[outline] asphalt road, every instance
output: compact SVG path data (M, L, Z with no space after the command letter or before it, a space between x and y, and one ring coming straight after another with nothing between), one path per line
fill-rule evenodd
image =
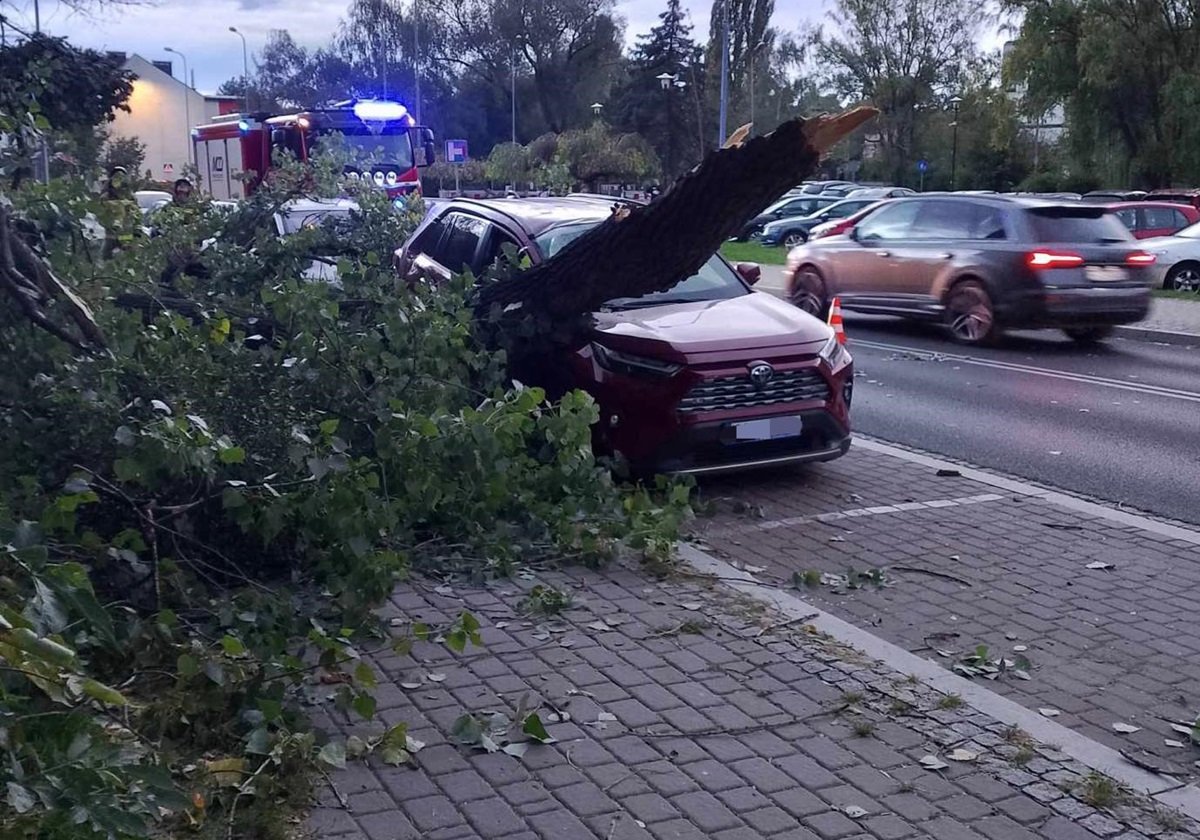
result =
M936 328L892 319L846 314L846 326L856 367L856 388L852 416L856 431L1162 516L1200 524L1200 349L1115 339L1093 348L1081 348L1055 331L1015 332L996 348L965 348L944 337Z

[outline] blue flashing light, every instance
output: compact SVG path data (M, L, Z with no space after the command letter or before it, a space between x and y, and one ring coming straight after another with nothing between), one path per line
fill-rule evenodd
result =
M381 122L401 119L407 116L408 112L406 107L397 102L378 100L365 100L354 103L353 113L361 120L365 122Z
M243 133L249 132L251 129L251 123L247 120L239 120L238 125L239 131Z

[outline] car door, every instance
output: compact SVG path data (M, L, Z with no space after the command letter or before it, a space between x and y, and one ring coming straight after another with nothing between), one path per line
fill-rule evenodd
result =
M902 282L896 273L900 270L898 261L893 258L893 250L907 240L920 205L918 200L895 200L875 211L855 226L851 241L840 248L832 265L834 291L843 296L843 304L853 309L891 311L892 305L888 301Z
M1140 209L1143 220L1138 229L1134 230L1135 237L1139 239L1171 235L1188 224L1183 213L1173 208L1158 206L1148 206Z
M889 286L887 292L890 302L895 308L918 313L932 312L937 303L934 290L941 287L943 276L952 266L972 259L967 255L972 251L973 227L979 211L983 208L967 200L928 199L917 202L919 208L906 239L890 248Z

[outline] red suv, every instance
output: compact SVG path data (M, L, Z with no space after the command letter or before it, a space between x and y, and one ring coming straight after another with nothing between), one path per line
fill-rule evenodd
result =
M1150 201L1119 202L1107 206L1138 239L1172 235L1183 228L1200 221L1200 210L1187 204Z
M716 254L696 273L665 292L608 301L594 316L594 328L557 358L541 360L536 371L516 371L518 377L533 384L556 383L588 391L598 402L602 416L594 432L599 451L622 455L636 473L668 472L705 473L760 466L835 459L850 446L849 411L853 384L852 359L827 325L772 295L754 292L749 286L758 279L758 266L742 263L736 270ZM613 198L575 196L499 200L455 200L439 204L397 253L397 267L407 278L445 278L468 269L478 274L500 256L506 242L534 263L545 260L612 214Z

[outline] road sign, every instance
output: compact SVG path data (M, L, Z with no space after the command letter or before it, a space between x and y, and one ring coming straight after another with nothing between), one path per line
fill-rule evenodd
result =
M922 159L917 162L917 167L919 172L923 173L927 171L929 167L928 160Z
M468 149L466 140L446 140L446 160L450 163L465 163L468 158Z

